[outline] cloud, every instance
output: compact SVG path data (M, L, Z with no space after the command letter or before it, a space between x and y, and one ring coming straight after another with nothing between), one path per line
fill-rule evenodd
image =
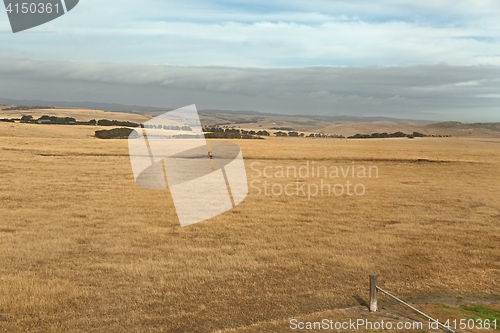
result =
M321 67L271 69L263 68L212 67L188 67L87 62L67 62L0 58L0 90L4 97L51 100L89 101L173 108L195 103L201 108L233 109L295 114L309 113L338 115L343 114L366 116L380 115L404 118L475 121L500 121L500 107L496 95L500 89L500 68L481 66L449 66L445 64L397 67Z
M9 47L1 51L0 56L21 56L52 60L66 60L134 63L139 64L168 64L178 66L219 66L275 68L321 66L406 66L432 64L444 61L451 65L485 65L500 66L500 20L500 4L497 0L423 1L413 2L393 0L369 1L331 1L327 0L307 1L201 1L169 2L146 0L140 2L112 0L106 1L86 0L67 15L31 31L52 31L52 34L0 34L0 43ZM8 30L7 16L0 23L0 30Z

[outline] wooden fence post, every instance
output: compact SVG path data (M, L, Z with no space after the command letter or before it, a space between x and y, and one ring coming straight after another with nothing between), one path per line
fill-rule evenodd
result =
M370 312L375 312L378 310L377 299L377 291L378 275L370 275L370 304Z

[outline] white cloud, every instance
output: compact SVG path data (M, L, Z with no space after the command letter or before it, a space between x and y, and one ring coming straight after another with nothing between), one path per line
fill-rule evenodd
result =
M0 34L0 44L9 46L2 56L26 56L44 59L122 62L141 64L167 64L183 66L287 67L299 67L321 65L343 66L404 65L432 64L444 61L452 65L500 65L500 20L500 2L496 0L426 1L413 2L392 0L374 1L253 1L224 2L220 1L200 1L168 2L149 0L139 2L111 0L107 1L87 0L81 2L71 13L32 31L56 32L52 34L37 34L23 33L15 35ZM7 29L6 20L1 27Z

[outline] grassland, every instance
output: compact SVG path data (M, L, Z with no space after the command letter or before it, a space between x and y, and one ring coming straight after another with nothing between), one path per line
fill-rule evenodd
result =
M113 120L116 119L140 123L150 118L147 116L139 114L119 112L111 112L100 110L94 110L74 108L52 108L50 109L40 109L18 110L0 110L0 117L5 118L21 118L22 115L29 115L34 118L38 118L44 115L56 115L59 117L73 117L80 121L88 121L92 119L98 120L103 119Z
M244 156L249 180L266 180L251 168L252 163L259 162L259 167L302 166L309 160L320 166L377 166L379 178L350 179L365 186L367 192L362 196L280 196L256 195L252 188L246 200L232 211L195 225L180 229L169 192L146 191L135 186L130 166L126 140L99 140L92 137L96 128L81 126L52 126L0 123L0 332L289 332L289 319L345 318L368 315L361 310L338 310L357 306L367 300L368 274L377 273L382 287L406 299L436 298L445 295L481 302L498 311L500 292L500 138L438 138L358 140L271 138L264 140L238 140ZM423 305L430 314L450 314L453 310L431 305ZM286 186L295 179L273 177L267 181ZM318 183L318 178L299 179L305 185ZM334 183L346 180L328 179ZM417 163L419 158L430 162Z

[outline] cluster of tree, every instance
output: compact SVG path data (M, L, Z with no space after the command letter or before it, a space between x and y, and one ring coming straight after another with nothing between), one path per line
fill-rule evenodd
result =
M60 117L54 116L44 115L37 119L30 115L23 115L19 122L23 123L46 124L54 124L77 125L82 125L97 126L95 125L104 126L117 126L138 127L139 124L131 122L126 121L122 121L102 119L97 121L94 119L87 121L76 121L76 119L72 117Z
M78 121L77 122L78 125L86 125L95 126L97 125L97 121L94 119L91 120L86 122Z
M134 127L138 127L139 125L139 124L127 121L122 121L112 120L102 119L98 121L97 120L97 125L100 126L119 126Z
M332 134L316 133L312 133L307 136L307 137L312 138L346 138L342 135Z
M101 130L95 131L95 136L96 138L105 139L127 139L129 136L134 130L129 128L114 128L116 129L106 130Z
M184 126L180 126L162 125L151 125L147 124L142 126L144 126L144 128L153 129L173 130L181 131L192 131L192 129L191 127L186 125Z
M44 124L54 124L77 125L96 125L96 121L92 120L87 122L82 122L76 121L76 119L72 117L60 117L44 115L39 118L35 119L30 115L23 115L19 122L23 123Z
M422 137L426 137L427 135L418 132L414 132L411 134L406 134L402 132L398 131L399 132L389 133L372 133L371 135L367 134L357 134L353 136L350 136L347 138L352 139L358 139L360 138L364 139L377 138L401 138L405 137L409 138Z
M29 116L23 115L20 121L22 123L26 123L35 122L32 116Z
M295 131L285 132L280 131L273 133L278 137L297 137L318 138L344 138L344 136L340 135L329 135L322 133L312 133L306 136L304 133L299 133Z
M257 135L258 136L270 136L270 133L268 131L264 130L255 131L253 130L248 131L244 130L241 130L241 134L245 135L249 135L253 136Z
M452 135L428 135L428 137L452 137Z
M25 110L42 109L55 109L55 107L47 106L13 106L11 107L5 108L2 110L8 111L21 110Z
M0 118L0 122L10 122L14 123L15 121L15 119L12 119Z
M294 131L286 132L278 131L280 132L275 132L274 135L276 135L278 137L284 137L288 136L293 137L303 137L306 135L303 133L298 134L300 133Z
M266 131L243 130L230 128L210 127L206 127L202 129L204 130L206 138L219 138L242 139L257 139L263 136L270 136L270 133Z
M203 128L203 132L224 132L225 130L224 128L220 127L217 125L213 126L215 127L205 127Z
M37 119L34 119L33 116L29 115L23 115L20 121L22 123L40 123L61 124L75 124L77 123L75 118L71 117L60 117L44 115Z
M173 135L172 138L187 139L200 138L204 138L204 136L200 134L175 134L177 135Z
M294 129L293 128L285 127L273 127L270 129L281 131L294 131Z

